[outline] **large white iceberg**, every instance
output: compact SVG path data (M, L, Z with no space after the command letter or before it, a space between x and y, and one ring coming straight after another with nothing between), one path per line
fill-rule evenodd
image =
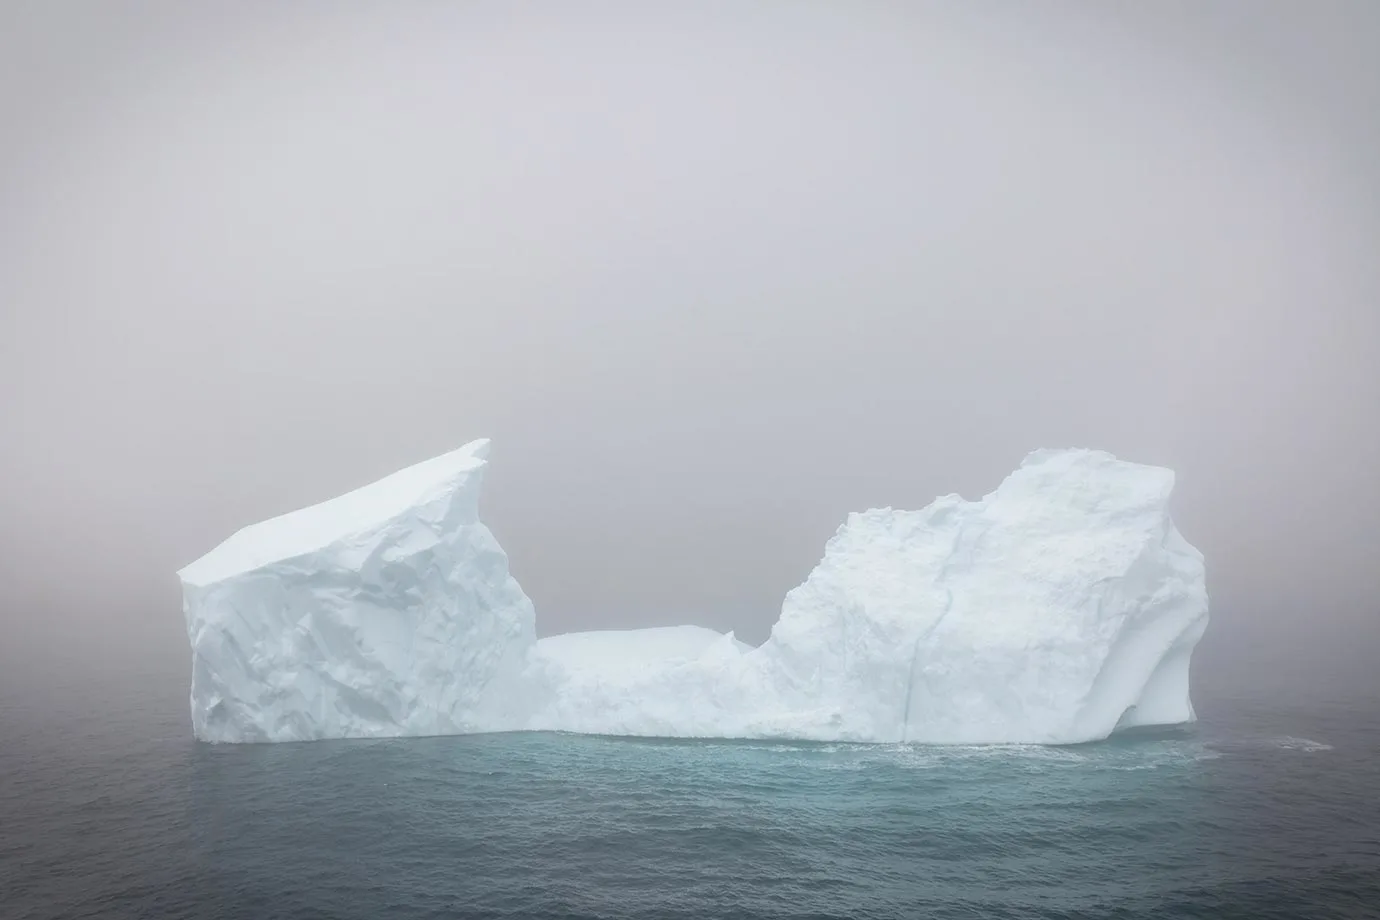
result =
M533 640L533 613L475 508L484 441L322 505L249 528L182 572L194 655L193 722L198 737L220 741L445 733L513 729L637 735L959 743L998 742L1067 743L1103 738L1119 728L1192 721L1188 660L1208 621L1202 556L1181 537L1167 514L1173 473L1086 450L1036 451L992 493L975 503L946 495L919 512L876 510L850 515L805 583L790 592L769 640L757 649L700 626L578 633Z

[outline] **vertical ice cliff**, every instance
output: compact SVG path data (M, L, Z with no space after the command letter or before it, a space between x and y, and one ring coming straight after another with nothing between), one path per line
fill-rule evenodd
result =
M186 624L192 649L191 711L195 736L210 741L270 741L472 732L510 728L525 710L519 676L535 636L532 605L508 571L506 556L478 516L477 500L489 443L482 439L344 495L246 528L180 571Z

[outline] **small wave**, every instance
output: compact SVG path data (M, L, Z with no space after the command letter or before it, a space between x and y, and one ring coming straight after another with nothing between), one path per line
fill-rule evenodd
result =
M1329 751L1333 750L1333 746L1326 743L1305 738L1290 736L1286 736L1274 739L1270 742L1273 746L1283 749L1310 753L1315 752Z
M1039 766L1087 763L1087 758L1083 753L1049 746L1009 744L994 745L938 745L903 743L881 744L836 743L822 746L814 750L826 755L821 765L828 769L856 770L877 767L912 769L927 769L948 767L970 762L1005 762Z
M1151 752L1148 757L1134 759L1127 757L1107 764L1108 769L1119 771L1139 771L1186 767L1194 763L1219 759L1224 756L1223 752L1204 745L1197 745L1187 748L1174 748Z

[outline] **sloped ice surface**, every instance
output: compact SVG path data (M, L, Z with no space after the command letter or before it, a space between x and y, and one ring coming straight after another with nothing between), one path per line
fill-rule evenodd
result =
M486 442L478 442L328 503L246 529L182 572L194 655L193 722L199 738L239 741L528 729L660 736L797 738L856 741L1068 743L1102 738L1119 728L1190 721L1187 668L1208 616L1202 556L1178 534L1167 513L1173 473L1086 450L1036 451L993 492L977 502L946 495L919 512L876 509L851 515L827 545L823 559L803 584L789 593L768 641L756 649L711 630L693 626L568 634L534 641L532 607L507 571L506 558L478 518L475 503Z

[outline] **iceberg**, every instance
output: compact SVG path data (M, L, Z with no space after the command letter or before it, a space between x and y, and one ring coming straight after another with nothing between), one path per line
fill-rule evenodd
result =
M180 572L187 629L192 649L191 715L197 739L238 742L464 733L507 729L525 713L519 682L536 633L532 604L508 571L506 555L478 517L478 495L489 444L482 439L339 497L243 529Z
M1105 738L1118 729L1193 721L1188 664L1209 617L1203 558L1178 532L1167 512L1174 473L1091 450L1036 450L992 492L976 502L945 495L921 511L875 509L849 515L804 583L789 592L767 642L755 648L713 630L693 626L572 633L535 640L533 608L507 570L507 559L477 515L477 493L488 442L480 441L329 502L245 529L181 572L193 662L192 710L195 735L206 740L244 741L527 730L654 736L771 738L922 743L1071 743Z

